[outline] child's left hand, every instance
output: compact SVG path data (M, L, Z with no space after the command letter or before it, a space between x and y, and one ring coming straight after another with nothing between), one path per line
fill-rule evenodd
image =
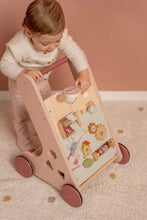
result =
M90 86L90 78L88 69L84 70L79 73L79 76L76 81L75 84L76 87L79 86L81 90L82 94L86 91L87 91Z

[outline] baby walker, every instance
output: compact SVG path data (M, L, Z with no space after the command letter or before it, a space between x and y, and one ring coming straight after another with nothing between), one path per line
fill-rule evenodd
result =
M61 92L57 92L45 100L44 101L34 80L29 76L25 74L19 76L17 80L17 84L22 96L24 102L41 143L41 148L37 149L33 152L27 151L23 153L15 158L15 167L18 173L27 178L34 174L59 190L64 200L73 207L79 207L82 203L81 189L99 173L114 161L123 164L128 163L130 156L129 152L123 144L117 143L114 137L100 97L98 89L91 73L90 72L91 82L91 87L83 94L81 94L80 88L70 87L65 89ZM76 73L73 69L69 60L65 57L41 71L44 74L50 71L66 62L68 62L74 77Z

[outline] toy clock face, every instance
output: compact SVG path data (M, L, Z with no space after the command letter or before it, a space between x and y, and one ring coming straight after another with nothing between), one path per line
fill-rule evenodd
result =
M85 181L91 176L106 163L116 154L116 149L114 145L113 139L102 109L98 96L93 86L92 86L87 90L86 94L81 94L80 89L72 87L67 88L63 92L65 95L65 99L61 102L57 100L58 93L48 99L46 102L46 106L51 113L50 114L52 120L65 153L68 161L70 165L78 184L81 185Z

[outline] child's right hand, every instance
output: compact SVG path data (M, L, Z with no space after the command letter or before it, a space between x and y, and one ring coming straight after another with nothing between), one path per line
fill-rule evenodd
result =
M43 77L43 75L40 71L31 69L24 69L24 70L19 73L22 74L26 74L31 76L35 81L36 83L38 79L40 82Z

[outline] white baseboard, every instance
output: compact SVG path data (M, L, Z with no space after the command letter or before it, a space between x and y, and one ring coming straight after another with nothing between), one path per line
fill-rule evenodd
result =
M147 91L100 91L100 93L102 100L107 101L136 101L147 100Z
M136 101L147 100L147 91L100 91L100 94L103 101ZM10 96L8 91L0 91L0 102L1 100L10 101Z

